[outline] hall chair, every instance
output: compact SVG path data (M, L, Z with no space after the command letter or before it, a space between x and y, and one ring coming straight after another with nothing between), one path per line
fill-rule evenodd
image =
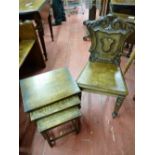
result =
M48 61L46 47L44 39L44 30L42 20L41 13L44 9L46 5L50 5L48 3L48 1L44 0L34 0L30 2L29 0L28 1L26 0L19 0L19 19L23 21L28 20L33 20L35 24L35 28L38 32L38 34L43 51L43 53L46 61L47 59ZM52 24L52 18L51 14L50 7L48 7L48 18L47 16L49 28L51 36L52 41L54 41L54 38Z
M101 93L109 95L116 96L117 97L113 113L112 114L113 118L115 118L118 114L118 112L123 102L123 101L128 93L127 85L126 84L120 66L120 59L123 52L123 48L126 38L134 31L134 27L132 24L128 23L123 20L112 14L108 14L95 21L85 21L84 23L87 27L88 30L90 34L91 42L91 46L89 50L90 54L89 60L77 79L77 82L80 88L84 91L86 91L96 93Z

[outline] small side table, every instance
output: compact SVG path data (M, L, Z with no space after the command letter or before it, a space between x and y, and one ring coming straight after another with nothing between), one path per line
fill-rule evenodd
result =
M79 133L80 129L80 118L81 114L80 109L80 104L81 92L78 86L74 80L72 78L67 68L62 68L56 70L45 73L35 76L20 80L20 84L22 97L23 98L24 110L25 112L29 112L30 114L31 121L35 121L39 132L41 132L43 136L48 142L50 146L54 145L56 140L72 132L74 132ZM59 135L60 136L55 136L53 129L61 125L68 123L68 122L72 122L72 126L70 130ZM52 131L51 135L48 131Z

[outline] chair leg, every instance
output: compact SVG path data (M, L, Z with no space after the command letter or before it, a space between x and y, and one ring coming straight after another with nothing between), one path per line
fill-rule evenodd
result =
M134 44L131 44L129 47L128 53L127 56L129 58L133 48Z
M125 98L125 96L118 96L116 100L116 101L113 113L112 112L112 117L115 118L118 114L118 112Z

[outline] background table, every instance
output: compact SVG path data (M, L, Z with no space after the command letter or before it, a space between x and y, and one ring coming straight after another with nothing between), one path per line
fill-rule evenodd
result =
M22 20L28 20L26 19L34 20L36 23L37 27L36 27L38 31L39 35L43 50L44 55L46 60L47 60L47 55L45 43L44 39L43 35L44 37L44 32L41 18L40 11L43 9L44 5L49 1L45 0L20 0L19 3L19 18ZM49 13L48 20L49 25L52 41L53 39L53 35L52 24L50 11L49 9Z

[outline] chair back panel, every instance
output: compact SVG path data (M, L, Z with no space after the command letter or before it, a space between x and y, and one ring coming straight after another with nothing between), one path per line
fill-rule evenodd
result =
M28 21L28 20L24 22L20 22L19 25L19 39L22 40L27 40L32 39L36 40L37 37L35 29L32 21Z
M93 61L100 62L109 62L118 65L120 64L120 57L122 54L125 41L128 37L130 34L134 32L134 25L123 20L114 15L110 14L106 15L108 16L104 16L99 19L95 21L87 21L83 23L87 26L87 27L90 34L91 42L91 46L89 50L90 51L90 55L89 60L93 62Z

